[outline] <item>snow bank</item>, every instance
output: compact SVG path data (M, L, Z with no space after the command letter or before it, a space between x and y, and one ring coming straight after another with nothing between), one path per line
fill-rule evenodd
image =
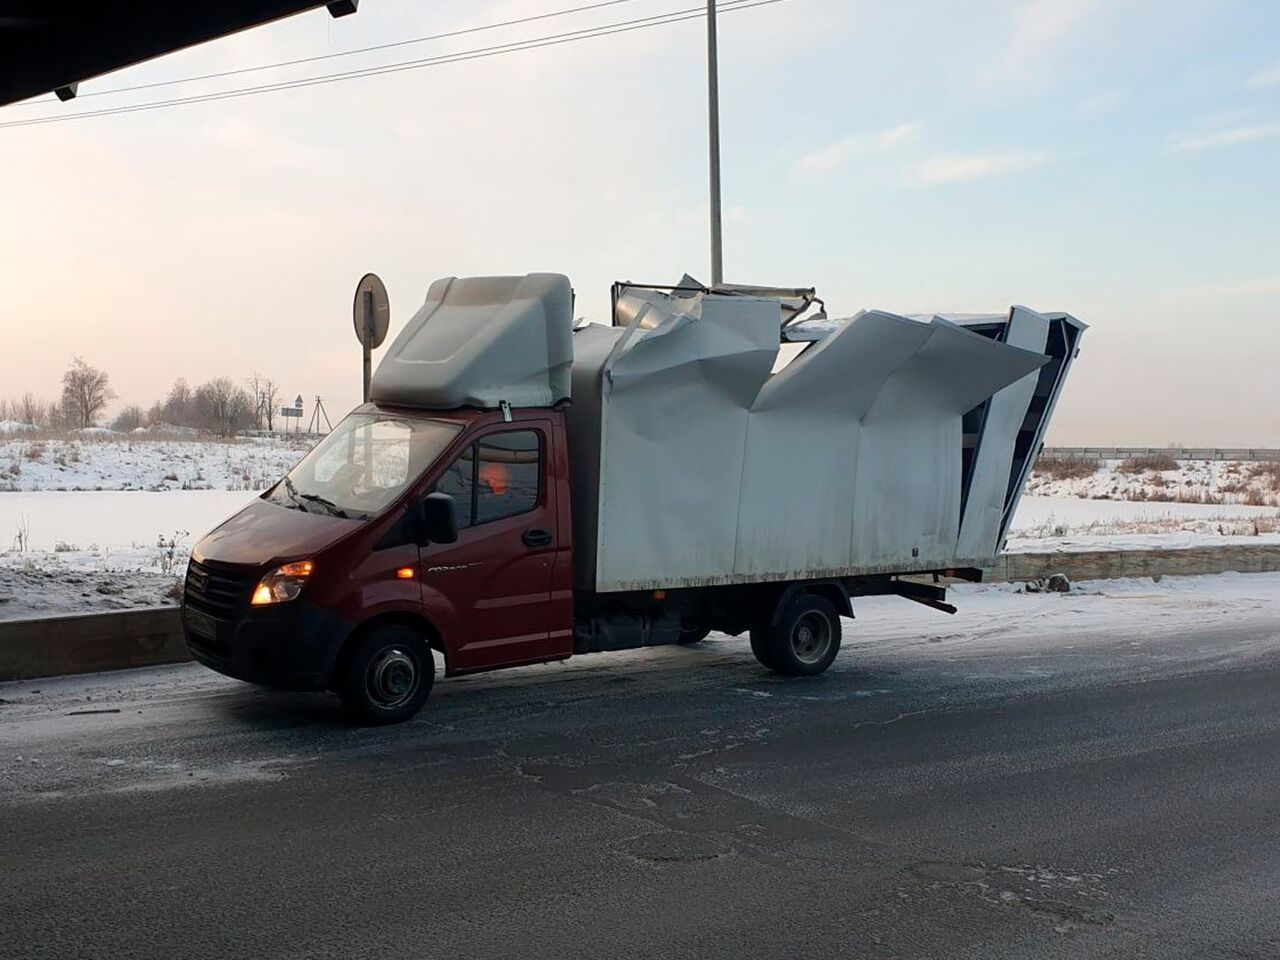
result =
M96 553L121 560L155 544L159 536L171 537L175 532L185 532L188 538L197 538L237 511L257 494L251 492L231 491L183 491L151 492L125 491L77 492L0 493L0 551L11 548L18 530L24 530L27 550L69 553ZM0 562L14 562L12 557L0 552Z
M153 435L115 434L109 431L85 435L78 439L0 440L0 491L239 490L262 490L274 483L310 449L311 442L280 438L258 438L235 441L153 439Z
M1098 469L1088 476L1056 479L1042 470L1033 471L1026 489L1029 495L1111 500L1131 500L1161 502L1193 501L1212 504L1241 504L1251 499L1264 505L1280 506L1280 481L1271 470L1277 465L1239 461L1177 460L1177 469L1161 471L1147 470L1136 473L1126 473L1121 468L1126 461L1106 460L1096 462Z
M1167 577L1157 583L1149 579L1098 580L1076 583L1070 593L1027 593L1017 584L961 585L951 588L948 599L959 609L952 617L890 597L855 599L856 627L847 632L844 646L881 648L885 645L918 647L922 657L940 657L959 650L1062 648L1064 634L1070 635L1069 647L1097 642L1113 643L1118 636L1127 636L1134 645L1163 632L1250 620L1280 621L1280 573L1227 573L1209 576Z
M1080 550L1169 549L1212 546L1280 544L1280 508L1234 504L1161 503L1036 496L1023 496L1011 528L1007 550L1015 554Z

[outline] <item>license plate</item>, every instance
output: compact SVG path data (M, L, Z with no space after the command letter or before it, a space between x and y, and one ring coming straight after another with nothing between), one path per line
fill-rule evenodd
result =
M194 636L211 641L217 641L217 622L210 616L198 610L188 607L184 611L184 618L188 631Z

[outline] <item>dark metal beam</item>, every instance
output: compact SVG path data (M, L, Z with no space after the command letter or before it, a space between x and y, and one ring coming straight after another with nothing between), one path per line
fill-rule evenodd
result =
M54 91L62 101L71 99L79 82L168 53L312 9L326 6L334 17L355 13L358 0L187 0L97 0L91 3L74 0L0 0L0 106Z

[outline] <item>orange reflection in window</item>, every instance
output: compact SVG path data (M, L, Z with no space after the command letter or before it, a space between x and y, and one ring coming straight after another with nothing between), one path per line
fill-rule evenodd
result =
M492 462L482 462L479 468L479 476L480 482L486 485L493 494L503 497L507 492L510 482L510 472L505 464Z

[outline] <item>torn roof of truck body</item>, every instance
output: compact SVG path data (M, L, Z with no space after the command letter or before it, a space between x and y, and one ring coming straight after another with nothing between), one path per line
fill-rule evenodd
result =
M995 557L1085 325L1066 314L1042 314L1017 306L1004 315L908 317L875 310L829 321L813 290L736 287L710 291L688 278L671 288L621 285L615 288L613 326L574 325L567 277L537 273L528 277L436 281L427 302L393 344L372 382L374 400L425 407L548 405L572 397L567 416L571 447L577 587L611 591L973 566ZM787 341L799 345L799 354L781 366L778 350Z

